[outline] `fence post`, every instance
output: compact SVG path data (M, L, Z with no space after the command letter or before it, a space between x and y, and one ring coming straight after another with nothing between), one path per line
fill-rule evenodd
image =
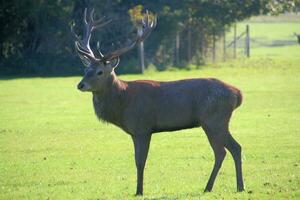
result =
M189 18L188 29L188 37L187 35L188 39L188 53L187 51L188 57L188 63L192 62L191 61L192 54L191 56L192 52L191 54L192 49L191 51L192 46L191 48L192 43L192 39L191 36L192 38L191 33L191 21Z
M145 68L144 57L144 45L143 41L141 42L140 42L138 46L139 60L140 67L141 73L144 73ZM140 25L138 28L138 33L141 33L142 32L142 28Z
M163 66L166 67L166 42L162 42L162 48L163 46L162 51L162 52Z
M212 54L212 58L214 64L216 61L216 37L215 28L213 31L213 41Z
M226 61L226 33L224 29L223 36L223 61Z
M204 31L202 31L201 38L201 52L202 60L204 60L206 56L206 44L205 41L206 43L205 39L205 35Z
M246 55L249 59L250 55L250 36L249 29L249 25L246 25L246 32L245 47L246 48L245 51Z
M235 60L237 56L236 55L236 44L237 30L236 24L234 24L234 29L233 44L233 56Z
M175 47L175 51L174 53L175 57L174 62L175 66L178 66L179 64L179 55L180 41L180 36L178 31L177 30L176 35Z

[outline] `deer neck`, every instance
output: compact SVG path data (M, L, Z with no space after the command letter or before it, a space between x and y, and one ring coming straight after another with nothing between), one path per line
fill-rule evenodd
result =
M107 84L104 90L100 92L93 92L93 101L94 109L95 113L100 120L107 122L112 123L120 127L122 124L122 119L125 101L125 96L127 85L127 83L117 78L116 74L113 71L110 78L108 79Z

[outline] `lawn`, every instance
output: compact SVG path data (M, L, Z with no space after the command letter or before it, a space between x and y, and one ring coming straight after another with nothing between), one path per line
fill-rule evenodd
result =
M244 101L241 107L236 110L231 120L231 129L234 136L243 147L243 163L246 192L236 194L235 172L232 158L228 153L217 179L213 192L204 195L203 191L213 165L213 154L205 135L200 128L154 135L145 172L145 199L233 199L300 199L300 193L300 88L300 56L297 58L291 59L255 58L238 60L199 69L148 73L144 75L128 75L119 77L126 80L143 79L170 80L195 77L216 77L239 87L244 92ZM133 147L130 137L114 126L99 122L94 115L90 94L77 91L75 86L81 77L70 77L66 78L21 78L0 80L0 199L134 199L136 175L133 154Z

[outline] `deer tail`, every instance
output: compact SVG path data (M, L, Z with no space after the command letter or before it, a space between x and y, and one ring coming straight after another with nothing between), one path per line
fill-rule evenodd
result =
M241 91L239 90L237 90L236 95L237 99L235 108L239 107L242 103L243 99L243 96Z

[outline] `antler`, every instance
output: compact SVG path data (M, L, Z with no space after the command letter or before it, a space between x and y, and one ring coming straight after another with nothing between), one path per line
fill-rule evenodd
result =
M89 19L87 19L87 8L85 8L84 12L84 16L83 20L84 24L84 28L82 40L80 38L75 32L74 30L74 26L75 25L71 26L71 32L73 35L76 41L75 42L75 47L77 51L79 56L82 60L85 65L90 62L93 61L99 61L99 59L95 57L95 56L92 50L91 50L89 42L90 42L91 35L93 31L106 25L111 22L111 20L105 21L104 22L105 17L103 17L97 20L94 19L94 9L92 9L89 15Z
M157 20L155 16L154 20L152 20L150 19L148 11L146 11L146 20L144 19L141 20L142 29L138 29L138 34L134 41L133 41L128 45L124 47L108 53L109 54L103 55L101 52L101 50L99 45L97 45L98 51L103 57L101 58L105 61L109 61L119 57L121 55L134 48L137 43L141 42L147 38L155 27L157 23Z
M97 42L97 47L100 57L101 58L96 58L92 50L91 49L89 44L92 32L96 29L104 26L111 22L112 20L104 21L105 17L103 17L98 20L94 20L94 8L89 15L89 20L87 20L87 8L84 11L84 30L82 40L80 38L74 31L74 26L75 25L71 26L71 31L75 39L75 46L79 56L84 64L87 66L92 62L100 62L106 63L111 61L117 59L115 66L119 63L119 56L134 48L137 43L141 42L146 39L155 27L157 22L155 17L154 20L150 20L150 17L148 11L146 13L146 19L141 20L142 29L139 29L137 36L130 44L124 47L108 53L104 54L101 52L99 42Z

